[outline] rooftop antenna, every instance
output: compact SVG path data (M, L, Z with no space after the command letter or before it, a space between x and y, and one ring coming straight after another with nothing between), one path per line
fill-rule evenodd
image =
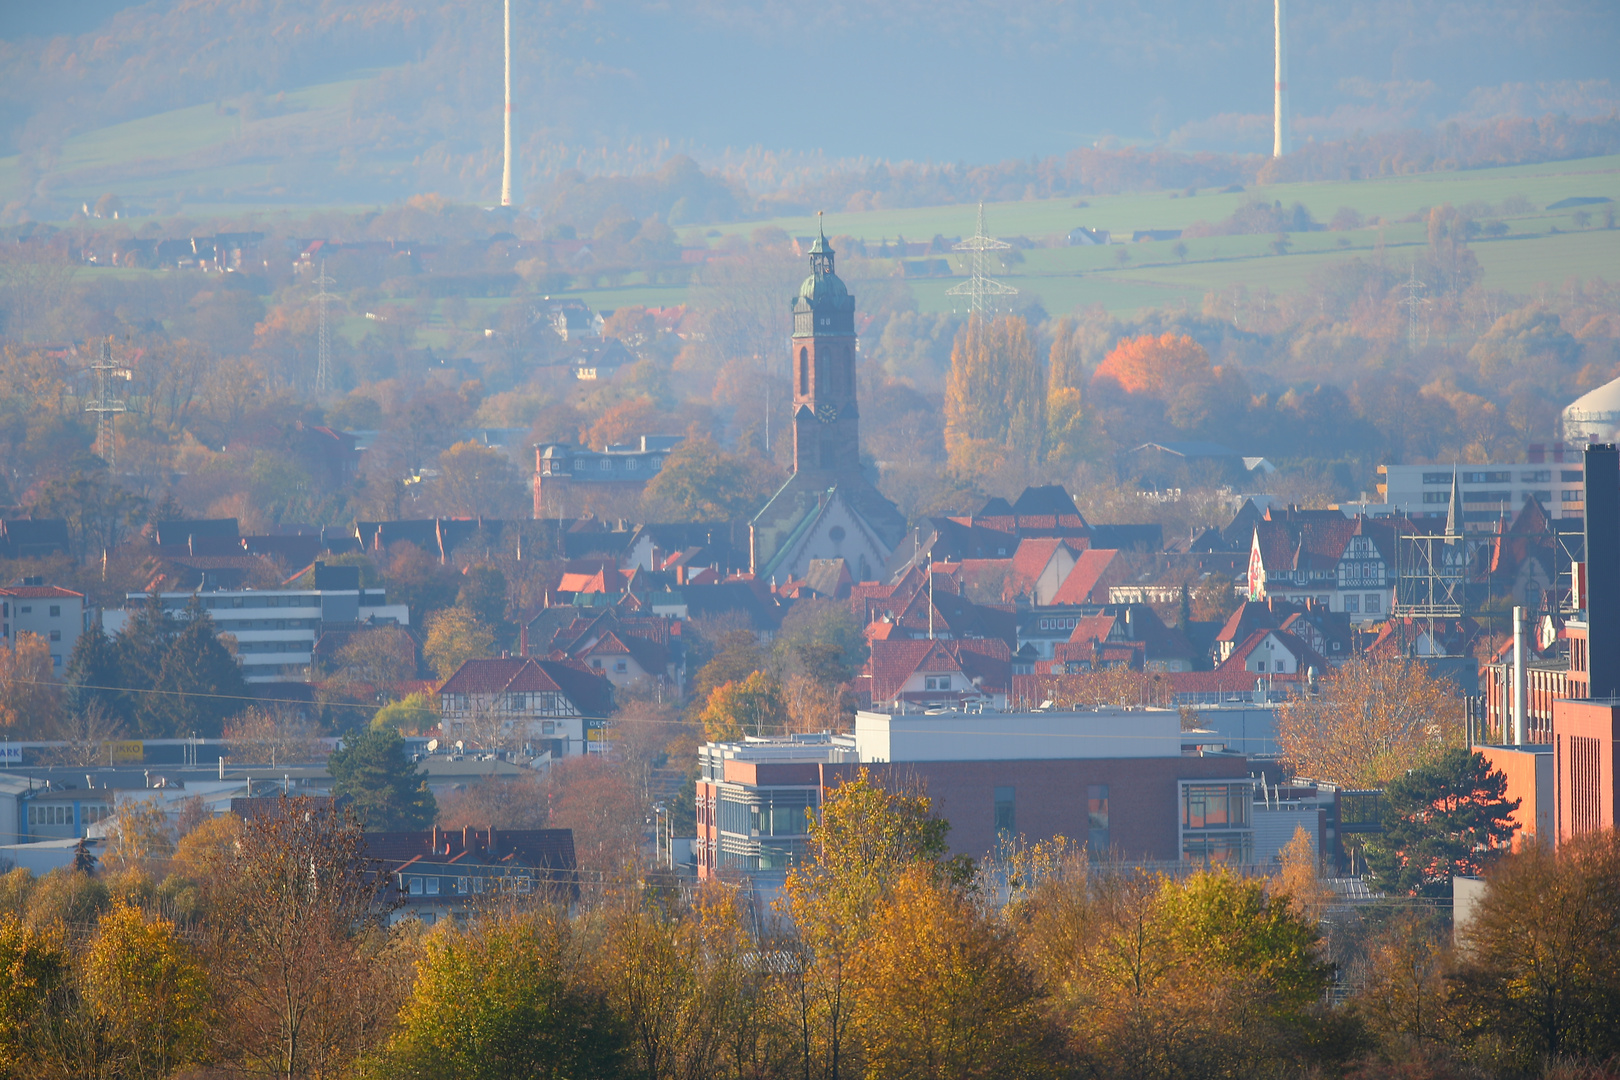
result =
M504 144L501 207L512 206L512 118L513 108L511 90L511 0L504 0L504 63L505 67L504 88Z
M114 414L126 412L127 404L125 400L112 397L109 382L115 376L128 377L128 373L119 371L111 357L111 337L103 341L97 358L90 366L95 375L96 389L95 398L85 403L85 411L97 413L97 452L112 470L114 463L115 449Z
M949 296L968 296L970 313L982 319L986 316L986 296L1016 296L1017 289L985 276L986 251L1010 249L1012 245L986 235L985 227L984 204L979 202L975 235L954 245L952 250L972 252L970 279L946 291Z
M327 393L330 388L330 342L328 320L328 301L330 297L326 287L337 282L326 274L325 261L322 258L319 276L314 281L319 290L316 297L319 312L317 369L314 389L319 396Z
M1274 0L1275 65L1274 80L1274 135L1273 158L1281 158L1289 149L1289 111L1287 70L1285 5L1284 0Z

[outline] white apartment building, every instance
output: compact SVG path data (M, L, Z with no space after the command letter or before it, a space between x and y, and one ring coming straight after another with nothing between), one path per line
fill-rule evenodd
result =
M237 642L237 655L247 683L302 681L309 679L314 646L324 624L410 625L408 605L386 603L384 589L310 589L306 590L231 590L163 593L160 598L166 610L179 616L195 597L217 625L220 634L231 634ZM128 593L124 609L108 610L103 617L103 629L109 634L116 634L148 599L145 593Z
M89 615L84 606L83 594L57 586L39 584L37 579L29 583L0 588L0 646L13 648L20 633L32 633L49 644L53 673L60 675L64 672L80 633L86 628Z

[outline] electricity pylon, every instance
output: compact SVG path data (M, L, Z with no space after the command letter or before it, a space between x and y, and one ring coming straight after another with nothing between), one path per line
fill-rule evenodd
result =
M330 380L330 345L328 323L328 302L330 295L327 291L327 286L335 284L335 280L326 275L324 258L321 263L320 274L313 282L320 288L316 297L319 312L318 335L318 351L315 390L318 396L328 392Z
M125 400L112 397L110 383L113 373L118 370L111 357L111 338L103 340L98 356L90 366L95 375L96 389L95 398L85 403L85 411L97 413L97 451L111 470L114 464L115 446L114 415L127 411L127 404Z
M979 203L975 235L954 245L953 250L972 252L970 279L946 291L949 296L968 296L970 312L982 320L986 315L985 297L1016 295L1017 290L985 275L986 251L1010 249L1012 245L986 235L983 202Z

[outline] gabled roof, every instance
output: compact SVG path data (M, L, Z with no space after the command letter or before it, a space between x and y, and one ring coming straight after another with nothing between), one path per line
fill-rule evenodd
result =
M59 599L74 598L83 599L84 594L54 585L33 586L29 585L14 585L16 586L0 587L0 595L8 596L17 599Z
M919 672L959 672L971 679L977 679L976 685L985 692L1004 692L1010 688L1011 672L1010 652L1002 641L875 639L870 642L872 651L865 670L872 680L872 698L877 702L893 700L911 676Z
M1278 629L1257 629L1236 646L1221 666L1234 665L1243 667L1251 654L1269 637L1273 638L1293 656L1300 671L1304 672L1308 667L1315 667L1319 673L1325 674L1332 668L1327 660L1304 642L1288 632Z
M1121 552L1115 549L1089 549L1079 554L1076 563L1051 600L1052 605L1107 602L1107 588L1122 581L1128 570Z
M438 693L479 695L527 692L560 692L566 695L580 713L586 716L607 716L613 709L612 687L604 677L576 661L565 659L538 659L529 658L469 659L438 688Z

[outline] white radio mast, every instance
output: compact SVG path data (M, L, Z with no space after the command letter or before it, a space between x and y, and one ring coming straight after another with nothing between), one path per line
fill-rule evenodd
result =
M1289 149L1289 110L1287 74L1286 29L1284 0L1274 0L1275 63L1274 80L1274 141L1273 158L1281 158Z
M504 0L504 52L505 68L504 91L504 145L501 205L506 208L512 205L512 116L513 108L511 90L511 0Z

